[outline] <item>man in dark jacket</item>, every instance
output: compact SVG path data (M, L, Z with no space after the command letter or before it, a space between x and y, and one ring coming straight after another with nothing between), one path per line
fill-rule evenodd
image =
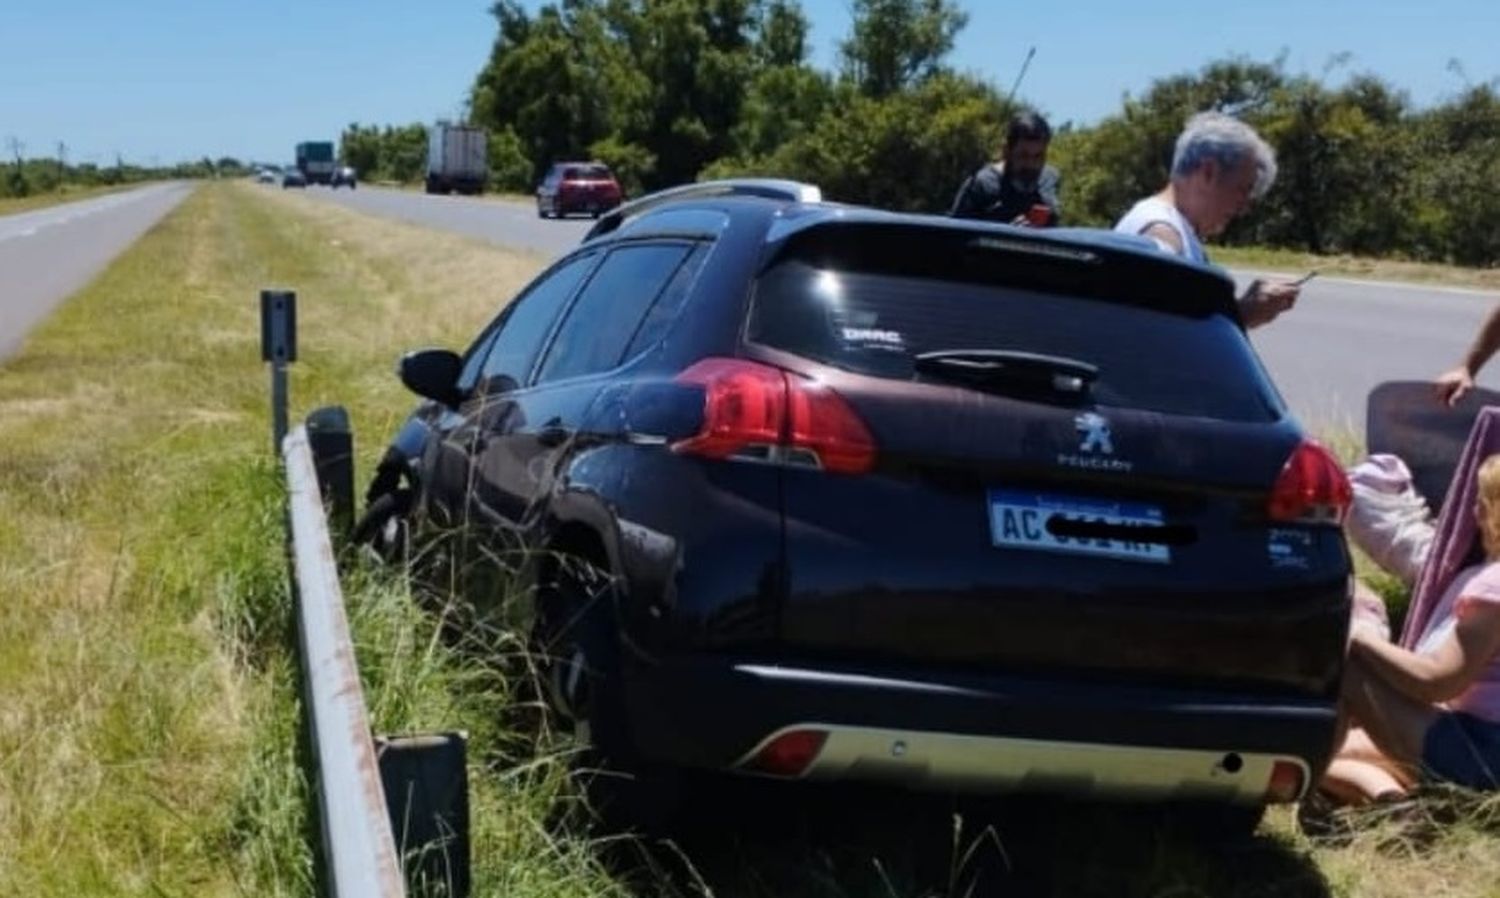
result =
M1023 226L1052 227L1058 225L1060 176L1055 168L1045 165L1051 129L1041 115L1026 111L1014 117L1009 124L1000 160L986 165L966 180L960 188L949 215L960 218L975 218Z

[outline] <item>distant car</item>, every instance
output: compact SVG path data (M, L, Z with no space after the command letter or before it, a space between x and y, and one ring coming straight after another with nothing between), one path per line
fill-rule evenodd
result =
M264 168L259 170L256 176L257 183L266 184L275 184L280 174L274 170L269 168Z
M330 187L337 189L340 186L347 186L351 189L357 188L357 176L356 171L353 167L347 166L341 166L335 168L330 180Z
M589 214L596 218L620 205L623 191L608 166L597 162L560 162L553 165L537 190L537 210L540 218L559 217L577 213Z
M306 188L308 183L305 175L300 170L290 167L283 171L281 184L283 189L292 188Z

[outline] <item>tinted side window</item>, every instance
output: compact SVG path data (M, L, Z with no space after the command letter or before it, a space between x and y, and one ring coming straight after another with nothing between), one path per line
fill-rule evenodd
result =
M710 247L706 245L699 245L679 268L668 285L646 312L622 357L622 361L633 358L652 346L660 340L676 317L707 257Z
M457 387L461 393L467 393L473 389L479 378L483 365L498 332L497 328L491 327L485 332L477 343L472 347L467 356L457 382Z
M541 382L609 370L622 361L625 350L647 310L662 292L691 249L687 244L630 246L615 250L604 261L571 308L549 351L538 378Z
M532 286L530 290L515 300L499 327L499 332L484 363L482 377L487 383L486 392L501 392L524 383L556 318L592 264L593 256L582 256L566 262Z

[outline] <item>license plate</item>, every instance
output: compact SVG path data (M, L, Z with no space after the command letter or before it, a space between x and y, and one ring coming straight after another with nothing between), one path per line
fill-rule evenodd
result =
M993 545L1000 547L1081 555L1154 563L1170 563L1170 549L1166 544L1138 542L1115 538L1067 536L1059 535L1049 530L1048 523L1065 520L1128 526L1151 527L1165 526L1165 520L1160 508L1142 503L1072 498L1009 490L990 490L988 498Z

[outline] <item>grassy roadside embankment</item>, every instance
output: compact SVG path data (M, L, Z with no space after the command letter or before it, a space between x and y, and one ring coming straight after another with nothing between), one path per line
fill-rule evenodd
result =
M395 354L409 345L458 339L474 330L537 266L536 260L373 221L342 232L313 213L291 213L233 185L206 185L69 302L0 371L0 531L0 721L0 894L311 895L314 890L306 787L301 767L289 607L281 552L280 482L270 458L265 375L258 359L258 289L279 284L299 289L301 358L293 373L294 414L333 400L350 406L367 460L410 400L390 373ZM350 595L376 723L383 732L459 726L490 743L503 684L444 653L396 584L366 583ZM477 894L577 895L610 889L585 847L549 838L540 822L561 779L558 765L541 762L519 770L475 772Z
M258 358L257 290L268 285L298 289L300 354L291 378L295 414L335 401L352 412L363 482L372 459L412 401L389 372L399 351L422 344L460 345L538 266L541 260L288 195L234 185L205 185L39 330L0 373L0 594L6 598L0 652L0 894L305 895L313 892L309 805L301 762L289 608L280 549L280 484L269 454L265 375ZM574 896L625 894L584 838L551 825L552 811L567 795L559 756L520 757L517 737L499 728L510 685L495 670L445 650L398 582L367 571L346 584L367 692L380 732L463 727L471 732L477 895ZM1090 894L1492 895L1500 876L1500 827L1488 806L1466 809L1429 842L1394 824L1368 826L1345 847L1311 847L1278 810L1250 846L1214 855L1148 832L1059 830L1039 851L1054 883ZM795 835L769 851L739 837L711 861L715 895L904 896L957 894L955 877L920 878L898 813L862 823L898 833L877 849L838 843L806 821L774 816L758 836ZM954 868L983 836L938 839ZM1000 832L1007 857L1027 865L1020 842ZM665 893L647 873L640 895Z
M1319 255L1289 250L1255 247L1220 247L1210 249L1214 263L1231 268L1280 272L1297 276L1316 269L1323 276L1365 280L1399 282L1500 292L1500 268L1471 268L1452 265L1341 255Z

